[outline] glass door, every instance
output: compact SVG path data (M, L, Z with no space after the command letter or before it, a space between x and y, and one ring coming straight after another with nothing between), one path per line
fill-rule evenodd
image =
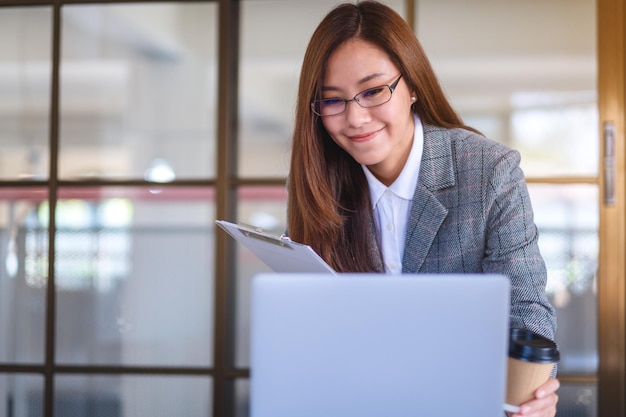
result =
M596 2L589 0L569 0L509 2L494 0L419 0L415 8L415 31L427 52L449 98L466 123L480 130L488 137L518 150L522 156L522 166L528 181L540 235L539 243L548 268L548 294L558 313L557 341L562 352L559 368L560 388L559 416L597 416L599 355L598 346L598 280L600 215L598 202L602 193L599 184L599 134Z

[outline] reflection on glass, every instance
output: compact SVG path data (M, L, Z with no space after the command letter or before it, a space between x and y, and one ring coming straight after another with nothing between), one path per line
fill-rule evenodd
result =
M50 36L52 25L51 7L29 7L27 8L4 8L0 9L0 70L0 148L0 179L42 180L47 178L49 169L49 147L48 143L51 69L51 49Z
M44 356L45 321L48 254L47 225L42 225L38 219L38 208L47 198L47 192L40 188L0 188L0 340L2 344L0 351L0 362L9 363L42 363Z
M59 176L63 178L144 178L159 182L180 178L208 178L215 175L215 148L217 77L217 2L203 3L116 4L102 5L67 5L62 9L61 118ZM162 165L169 169L163 177Z
M535 212L535 218L539 231L539 245L548 270L548 281L547 290L550 300L557 310L558 325L556 337L563 353L559 365L559 372L596 374L598 364L597 343L597 276L599 243L598 238L598 188L594 185L531 185L530 190Z
M131 417L141 416L162 417L178 416L193 417L204 417L211 416L211 398L212 380L206 377L183 376L63 376L56 376L54 398L55 404L54 417L78 416L108 416Z
M583 417L598 417L598 391L595 384L561 383L558 393L559 399L557 417L566 417L570 416Z
M237 217L237 221L260 227L268 231L279 235L286 232L286 208L287 192L284 186L277 187L241 187L238 192L238 199L239 203ZM236 291L236 318L235 363L236 367L245 367L249 365L249 327L250 279L256 274L262 272L270 272L272 271L250 251L242 245L237 244L236 249L237 282Z
M82 364L192 366L208 366L212 363L213 287L214 197L212 188L88 188L62 189L56 209L55 262L57 305L57 361L61 363Z
M338 0L296 1L273 0L242 1L241 10L241 40L239 94L240 117L239 132L240 141L239 152L239 175L243 177L285 177L289 169L290 149L299 73L306 47L313 31L325 14L338 4ZM387 4L402 14L404 10L404 0L386 0Z
M0 402L3 406L0 412L1 416L18 416L43 417L44 413L43 406L43 386L44 380L42 376L38 375L14 374L0 374Z

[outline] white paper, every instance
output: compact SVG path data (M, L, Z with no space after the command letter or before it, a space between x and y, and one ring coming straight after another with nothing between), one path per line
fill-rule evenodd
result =
M281 272L326 273L335 274L335 272L310 246L291 241L289 238L272 234L252 226L240 225L222 220L216 220L216 224L227 232L231 236L246 247L275 272Z

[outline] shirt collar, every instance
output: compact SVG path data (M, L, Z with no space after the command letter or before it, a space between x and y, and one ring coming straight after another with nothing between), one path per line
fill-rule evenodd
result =
M408 200L412 200L417 185L423 149L424 133L420 118L414 113L414 136L412 146L406 163L397 179L388 188L376 178L365 165L361 165L367 179L370 191L372 206L375 207L378 201L387 189L399 197Z

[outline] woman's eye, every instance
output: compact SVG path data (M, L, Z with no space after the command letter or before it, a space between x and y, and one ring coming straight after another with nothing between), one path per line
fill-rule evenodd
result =
M323 106L328 106L337 105L337 104L342 102L343 100L339 98L328 98L330 99L325 99L321 100L322 107Z
M370 89L363 92L361 94L363 98L370 98L380 94L384 91L384 87L376 87L371 89Z

